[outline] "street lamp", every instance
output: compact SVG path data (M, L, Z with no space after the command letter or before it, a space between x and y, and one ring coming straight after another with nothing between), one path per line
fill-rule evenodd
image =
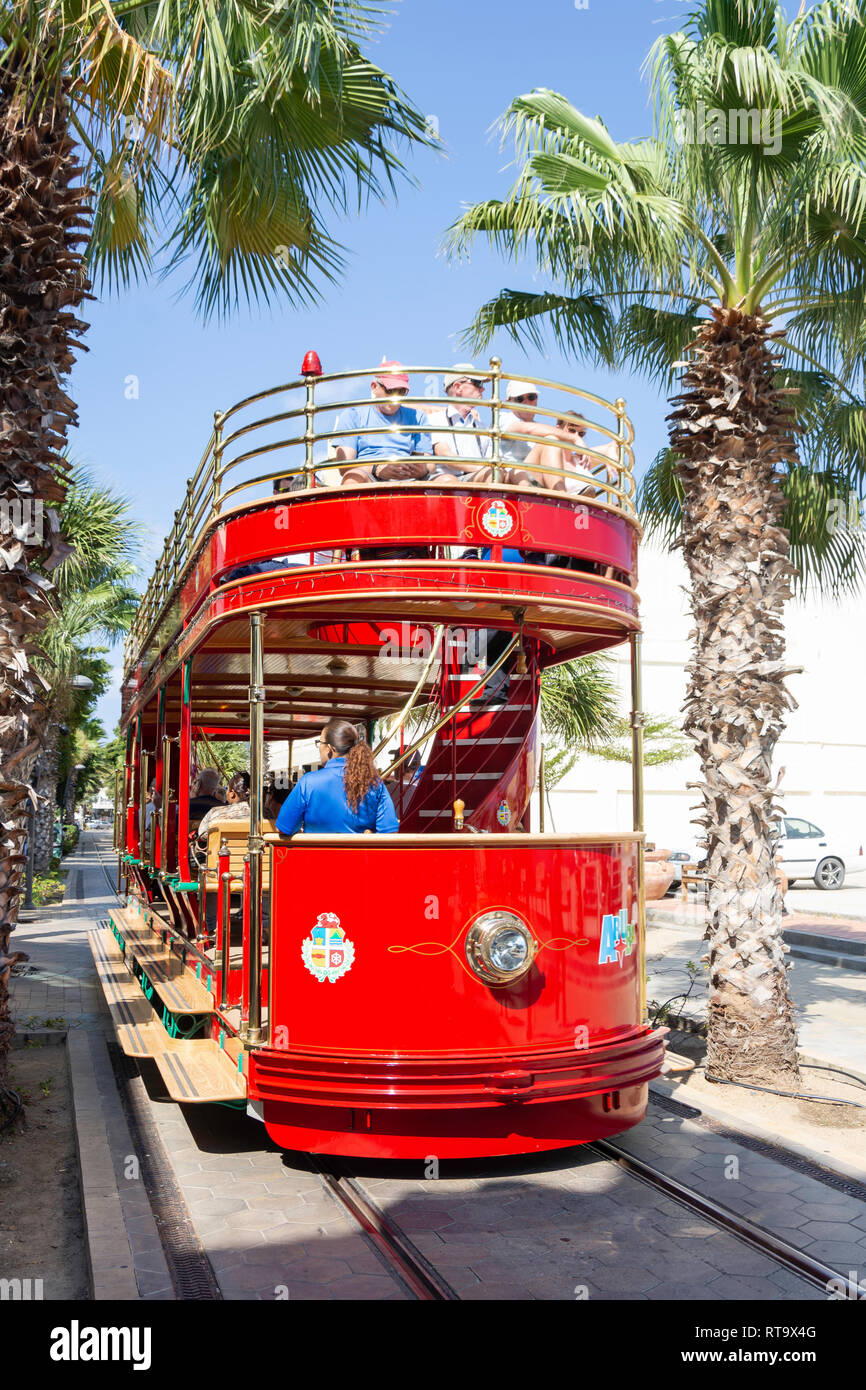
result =
M76 675L70 679L70 689L85 691L93 689L93 681L85 675Z

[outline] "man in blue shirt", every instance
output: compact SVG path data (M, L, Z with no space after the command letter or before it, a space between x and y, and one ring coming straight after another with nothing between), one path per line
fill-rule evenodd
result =
M349 720L333 719L323 730L319 742L319 752L326 765L301 777L280 810L275 823L277 831L284 835L292 835L302 827L308 833L362 833L367 830L383 833L397 833L399 824L392 800L375 768L371 751Z
M382 362L380 372L371 383L371 405L363 407L351 407L338 417L336 429L349 431L379 428L377 432L344 435L337 441L336 458L338 462L357 465L343 470L343 483L421 479L428 477L433 465L431 441L424 412L401 404L398 398L409 393L409 379L400 362Z

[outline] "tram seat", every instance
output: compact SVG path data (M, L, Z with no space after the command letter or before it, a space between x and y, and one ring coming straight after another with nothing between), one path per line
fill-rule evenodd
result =
M245 819L232 819L221 821L212 821L208 828L207 857L207 896L206 915L208 928L212 931L215 927L217 912L217 896L219 889L219 849L224 839L229 850L229 871L234 879L242 880L244 875L244 859L248 849L249 821ZM270 854L266 852L262 860L262 924L266 940L269 933L270 917ZM232 940L238 930L235 919L240 920L241 894L233 887L233 905L232 909L233 925ZM262 819L261 824L261 834L275 834L274 822Z
M248 848L249 822L243 819L232 819L222 821L212 820L208 828L207 857L207 870L216 873L219 867L218 858L221 843L224 838L230 853L229 870L234 877L243 878L245 856ZM270 856L266 854L263 858L263 890L269 891ZM267 820L261 820L261 835L275 833L275 824Z

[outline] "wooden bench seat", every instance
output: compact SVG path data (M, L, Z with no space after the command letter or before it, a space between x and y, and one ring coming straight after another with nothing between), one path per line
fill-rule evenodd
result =
M703 886L706 892L709 885L709 878L705 873L700 871L697 864L691 863L685 863L682 868L681 883L681 901L687 901L688 895L688 885Z

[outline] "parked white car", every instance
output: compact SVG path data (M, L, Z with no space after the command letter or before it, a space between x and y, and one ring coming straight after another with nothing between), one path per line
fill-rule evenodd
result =
M786 816L781 819L779 843L781 865L791 885L798 879L812 878L816 886L824 890L836 890L842 887L847 873L865 870L864 846L841 841L835 836L828 835L811 821L797 817Z
M799 879L811 878L821 890L837 890L843 886L846 874L866 871L866 860L863 843L843 841L834 835L828 835L814 823L803 818L787 816L780 821L778 847L781 865L791 886ZM673 851L670 858L675 870L675 876L669 892L676 892L680 885L684 862L701 863L707 853L692 842Z

